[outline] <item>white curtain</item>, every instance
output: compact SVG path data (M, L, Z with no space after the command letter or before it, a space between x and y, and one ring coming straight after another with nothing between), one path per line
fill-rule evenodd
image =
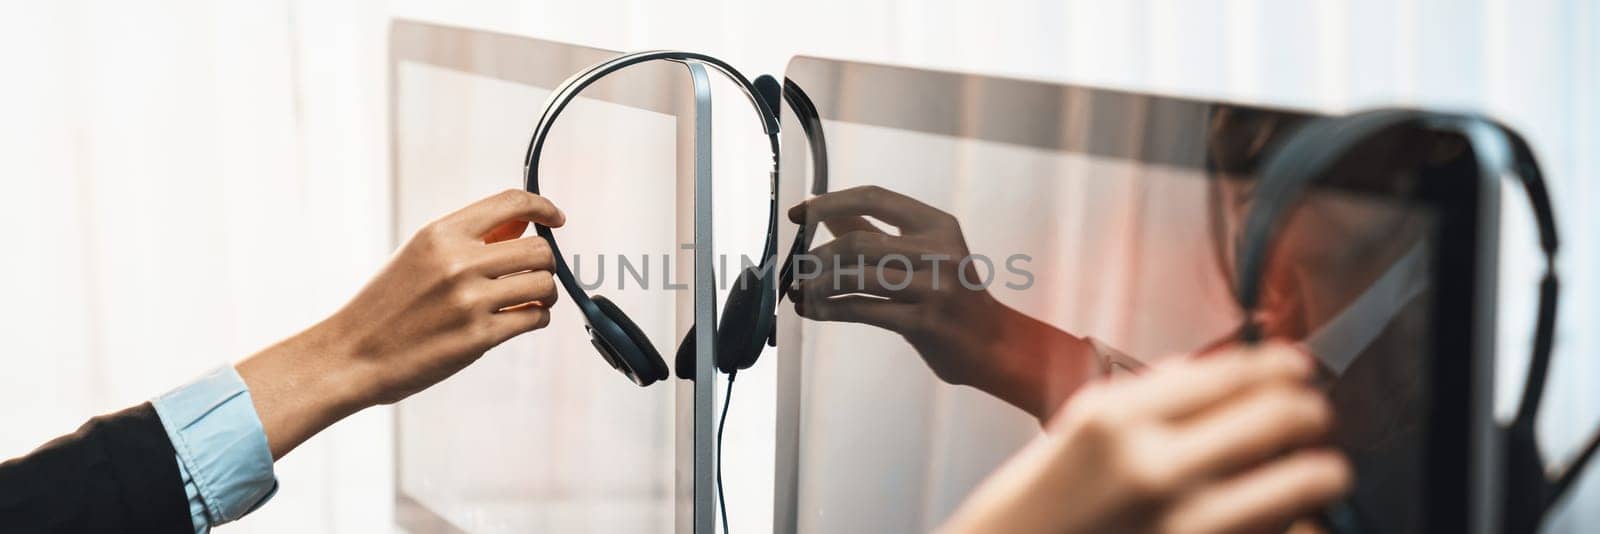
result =
M0 172L7 193L0 195L0 297L0 457L18 454L98 413L140 401L293 332L334 309L388 254L385 36L392 15L621 49L687 47L722 57L750 72L780 73L790 55L807 54L1335 110L1396 103L1483 110L1527 133L1549 173L1566 239L1562 262L1566 282L1553 381L1541 430L1550 454L1563 457L1600 416L1600 255L1600 242L1585 231L1600 227L1600 103L1600 6L1588 0L1183 0L817 1L654 0L275 2L20 1L0 3ZM392 483L388 411L374 409L340 425L279 463L284 491L237 530L366 532L388 527ZM771 482L771 367L768 363L742 375L727 437L730 487L750 488ZM1525 215L1508 187L1505 238L1502 345L1509 393L1523 364L1536 268ZM763 183L719 170L720 221L760 220ZM755 491L730 511L736 530L765 531L771 505ZM1600 526L1600 506L1570 506L1551 531L1584 532ZM724 137L719 148L736 170L760 156L759 140ZM720 227L718 243L755 243L759 224ZM1600 480L1590 475L1575 498L1600 503ZM730 111L717 120L746 121Z
M382 37L382 16L332 5L249 2L39 2L0 2L0 172L7 193L0 195L0 225L6 237L0 267L0 416L0 457L12 457L74 428L89 416L138 403L309 325L339 305L387 255L387 197L382 169L383 139L353 127L381 117L381 64L369 64L381 49L352 46L350 21L368 25L366 35ZM373 410L308 443L277 465L284 490L269 504L234 531L364 531L387 523L390 479L387 410Z

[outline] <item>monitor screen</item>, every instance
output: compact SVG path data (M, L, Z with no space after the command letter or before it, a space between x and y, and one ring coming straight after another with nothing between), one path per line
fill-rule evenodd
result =
M1252 204L1253 171L1267 149L1312 118L1310 114L1067 85L800 57L791 62L785 76L811 96L826 143L827 183L819 186L798 116L785 114L782 203L786 208L821 193L849 199L852 216L806 218L815 227L808 261L796 260L796 301L780 307L776 527L779 532L928 531L940 525L984 477L1041 431L1041 423L1086 383L1131 375L1166 358L1190 357L1236 340L1243 318L1235 298L1233 258L1241 217ZM1405 160L1412 150L1370 158L1377 165L1341 168L1297 203L1274 246L1260 319L1269 337L1301 343L1319 362L1319 385L1331 397L1337 416L1335 442L1357 466L1357 488L1329 517L1372 533L1426 530L1424 454L1432 340L1435 215L1429 204L1411 201L1423 180ZM801 226L787 223L778 236L786 244ZM1460 158L1459 150L1427 157Z
M548 328L514 339L488 352L473 366L396 406L397 515L403 524L418 531L600 531L673 532L693 494L683 486L692 447L681 411L688 406L686 386L676 383L641 390L598 357L571 302L557 302ZM692 242L691 204L692 170L685 165L681 117L693 112L688 75L681 65L659 63L628 69L592 86L568 108L552 132L541 163L542 192L568 214L568 225L556 231L562 251L584 285L620 304L665 354L693 320L689 291L664 291L658 284L688 281L687 254L679 254L679 243ZM581 68L616 55L612 52L552 42L402 21L393 26L391 40L393 233L396 247L430 220L504 189L522 187L524 150L550 89Z

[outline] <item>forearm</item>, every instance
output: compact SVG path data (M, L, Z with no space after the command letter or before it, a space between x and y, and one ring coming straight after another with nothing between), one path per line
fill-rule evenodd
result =
M1101 371L1092 346L1086 339L1078 337L1003 305L997 334L989 337L982 357L989 360L988 372L976 373L971 385L1023 410L1043 421L1047 420L1063 402L1085 384L1099 376Z
M250 390L252 400L266 435L273 458L277 460L309 438L340 420L371 405L364 391L366 381L356 364L348 344L339 338L334 318L267 348L236 364L235 368Z

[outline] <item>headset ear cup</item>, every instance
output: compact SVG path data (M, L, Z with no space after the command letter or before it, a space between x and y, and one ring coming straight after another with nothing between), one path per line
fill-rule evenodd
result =
M694 361L696 345L696 327L692 325L678 347L675 356L675 374L679 379L694 380Z
M605 337L604 341L615 349L615 357L623 360L622 364L628 366L637 378L636 382L643 386L668 377L668 370L665 362L640 328L614 303L605 297L597 295L591 298L600 313L620 330L625 339L615 339L610 335L593 334L599 337Z
M721 316L717 337L718 349L718 369L724 372L731 372L751 367L759 357L769 337L775 305L774 290L770 271L752 267L743 270L730 291Z
M770 276L762 277L763 270L753 267L743 270L731 288L723 307L716 336L716 366L719 371L726 373L747 368L755 363L770 336L775 306L775 297ZM694 380L694 367L696 327L692 326L679 346L675 358L675 374L679 379Z

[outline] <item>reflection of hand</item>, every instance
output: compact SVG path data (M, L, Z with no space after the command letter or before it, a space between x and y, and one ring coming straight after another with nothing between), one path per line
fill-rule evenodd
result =
M557 294L552 272L553 256L549 244L539 236L520 237L530 221L556 227L564 223L564 215L546 199L520 190L509 190L477 202L424 226L349 303L327 320L244 361L236 366L249 388L275 458L333 422L371 404L392 403L428 387L467 366L492 347L516 335L545 326Z
M967 383L982 370L985 341L997 333L1001 306L980 283L993 273L978 273L975 261L961 262L970 255L958 221L951 215L903 195L872 185L821 195L791 209L788 216L796 222L821 221L836 238L810 251L818 270L812 277L802 274L791 294L800 316L821 321L855 322L881 327L901 334L922 354L933 371L944 381L957 384ZM898 228L898 235L891 235L865 220L868 215Z
M1072 398L1047 426L1045 433L989 477L953 516L945 529L952 532L1125 532L1204 533L1282 531L1289 523L1318 509L1347 491L1352 478L1348 462L1338 452L1318 446L1332 424L1332 413L1325 400L1305 383L1313 368L1308 357L1283 345L1256 349L1229 349L1206 358L1170 360L1135 378L1098 383Z
M790 209L789 218L796 223L823 223L836 238L811 250L808 262L796 259L798 284L788 293L800 316L814 320L862 323L896 332L907 340L942 381L975 386L1043 419L1077 386L1097 374L1089 344L999 303L986 288L997 276L991 259L986 273L978 271L979 261L966 261L971 255L956 217L901 194L874 186L863 186L820 195ZM899 232L891 234L868 222L868 216L893 226Z

